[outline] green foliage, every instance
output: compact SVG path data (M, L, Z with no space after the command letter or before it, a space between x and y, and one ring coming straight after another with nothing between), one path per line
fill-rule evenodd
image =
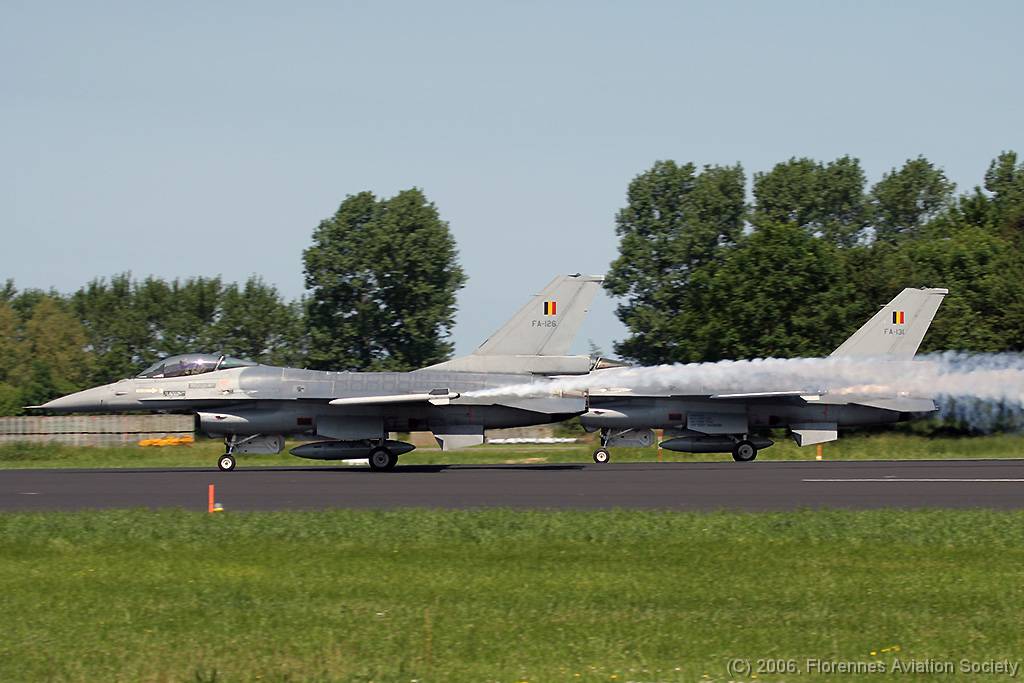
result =
M871 218L877 241L894 241L914 234L925 224L951 208L953 201L954 184L946 179L944 172L922 156L908 161L898 170L894 169L884 175L882 180L873 186L869 198Z
M414 188L380 201L369 191L347 197L332 218L322 221L313 234L313 245L304 252L306 284L311 293L307 308L310 367L337 370L408 370L442 361L450 355L453 346L446 338L454 322L455 295L466 279L457 259L456 245L447 225L420 190Z
M620 253L606 285L611 294L627 299L617 309L631 336L615 347L620 354L646 364L773 356L826 355L905 286L947 287L951 290L923 344L923 350L1018 351L1024 347L1024 167L1010 151L992 161L983 187L957 199L942 170L921 156L886 174L867 194L858 161L847 156L828 163L793 158L754 176L751 222L746 235L721 238L711 249L674 249L667 260L664 255L690 225L680 218L693 186L693 166L660 161L630 184L629 203L619 214ZM738 212L718 207L724 220L734 221ZM732 182L742 189L742 171Z
M1011 237L1018 238L1024 236L1024 162L1018 164L1016 152L1003 152L991 164L985 175L985 188L991 193L992 219L995 225Z
M224 513L130 510L0 515L0 578L5 629L0 679L14 681L520 681L662 681L735 680L726 668L730 658L889 662L896 656L924 661L1014 659L1024 646L1021 611L1024 516L1020 511L965 510L865 511L815 510L781 513L694 513L658 511L366 510L231 513ZM785 680L856 680L810 674ZM897 644L903 652L870 654Z
M0 299L0 415L21 415L23 404L44 402L59 395L85 388L92 373L92 357L87 348L86 333L79 321L69 312L63 300L38 292L22 292L11 299L21 304L25 317L18 314L12 305Z
M9 383L0 381L0 416L15 416L20 415L24 412L23 407L25 403L21 390Z
M274 287L254 275L241 287L234 283L226 285L218 278L193 278L168 282L151 277L137 283L127 272L107 280L94 280L71 296L71 304L86 328L96 367L92 383L108 382L133 375L143 367L164 356L198 351L221 352L271 364L301 363L304 352L301 303L286 303Z
M661 161L631 182L628 191L629 204L618 213L616 231L620 238L620 256L612 264L605 285L610 293L627 300L618 307L618 314L634 334L614 347L617 353L644 362L659 362L693 360L680 334L682 322L673 315L678 312L697 309L707 275L705 271L721 259L722 252L741 237L746 208L744 202L744 175L741 166L706 166L699 174L693 164L678 165L670 161Z
M130 376L158 358L156 341L162 315L159 303L152 301L152 291L159 288L155 280L148 280L142 285L133 282L129 272L111 277L109 283L103 279L93 280L70 296L71 304L86 330L95 362L94 383L108 382Z
M241 288L235 283L224 286L219 296L219 315L209 331L213 341L210 347L218 349L229 355L251 359L270 364L287 366L303 364L305 358L304 335L304 303L300 301L288 303L283 300L274 286L266 284L259 276L251 276Z
M826 164L805 158L794 158L776 165L771 171L754 174L754 194L756 203L753 214L753 224L758 225L770 223L792 223L839 246L852 246L867 224L867 207L864 194L865 176L858 160L847 155Z
M976 227L964 226L945 237L908 241L894 259L894 267L903 274L908 283L929 283L950 289L922 346L923 351L952 349L995 352L1021 349L1022 339L1007 327L1008 319L1015 311L1019 314L1024 291L1024 281L1020 276L1024 261L1019 253L1008 251L1006 242L996 235ZM1017 332L1024 331L1017 321Z
M62 300L48 297L41 300L32 311L32 315L25 324L24 339L25 353L33 365L33 375L40 384L53 387L60 393L69 393L85 388L92 374L92 358L87 349L87 339L85 331L79 321L70 313Z
M25 349L22 339L21 320L11 305L5 300L0 300L0 381L7 381L24 361Z
M849 328L846 303L851 292L845 281L841 251L826 241L812 236L799 226L784 223L763 225L730 250L712 276L709 289L713 292L728 292L729 296L720 298L712 315L703 315L705 323L693 319L692 333L685 344L702 343L689 356L711 358L789 357L826 355L841 342L842 330Z

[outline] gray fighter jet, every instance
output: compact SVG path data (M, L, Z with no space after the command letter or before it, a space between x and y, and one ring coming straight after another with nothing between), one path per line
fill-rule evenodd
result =
M414 449L412 444L387 439L389 432L431 431L444 451L483 443L486 428L515 427L557 422L586 412L585 399L580 397L490 398L463 397L464 393L530 381L552 375L586 374L600 364L589 356L568 355L570 347L603 278L579 275L559 276L471 355L410 372L331 372L267 366L218 354L190 354L162 359L135 377L55 399L37 408L60 412L96 412L139 411L194 412L198 432L225 439L226 453L217 460L220 470L233 470L239 453L281 453L287 436L320 441L296 447L290 452L304 458L335 460L368 458L372 470L388 470L395 466L398 456Z
M666 440L659 445L668 450L692 453L731 453L736 461L752 461L760 450L773 445L773 441L757 434L775 428L788 428L797 444L803 446L837 440L839 428L886 424L919 418L937 410L931 398L906 396L846 393L836 395L795 386L792 390L746 393L674 392L663 395L639 395L626 391L590 391L588 397L589 411L579 418L588 431L600 430L601 444L592 457L597 464L610 461L609 446L650 446L655 440L654 429L663 429ZM832 353L831 357L858 357L876 359L881 363L912 360L948 289L905 289Z

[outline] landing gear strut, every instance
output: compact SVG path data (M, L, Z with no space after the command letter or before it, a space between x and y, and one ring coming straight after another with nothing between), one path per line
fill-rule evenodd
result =
M226 452L218 460L218 469L222 471L231 471L235 468L236 462L233 453L236 447L260 436L258 434L239 439L237 435L234 434L226 436L224 440Z
M748 462L753 460L757 457L758 450L754 444L748 440L744 439L737 442L732 450L732 454L735 461L742 462Z
M611 437L611 433L609 429L600 429L600 440L601 446L593 452L593 461L598 464L607 464L610 460L610 453L607 447L607 445Z
M388 449L383 446L379 446L370 451L368 458L370 469L374 471L385 471L392 470L397 463L398 456Z

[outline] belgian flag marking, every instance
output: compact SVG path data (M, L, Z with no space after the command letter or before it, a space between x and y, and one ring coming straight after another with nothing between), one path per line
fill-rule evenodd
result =
M552 316L556 315L556 310L557 306L556 301L544 301L543 306L544 316Z
M892 324L905 324L905 311L893 311L892 316Z

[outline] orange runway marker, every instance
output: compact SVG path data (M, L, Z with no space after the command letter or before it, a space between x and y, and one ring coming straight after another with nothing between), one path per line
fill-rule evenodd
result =
M818 444L816 450L816 460L821 461L823 458L823 444Z
M208 487L208 513L213 513L215 510L215 485L211 483Z

